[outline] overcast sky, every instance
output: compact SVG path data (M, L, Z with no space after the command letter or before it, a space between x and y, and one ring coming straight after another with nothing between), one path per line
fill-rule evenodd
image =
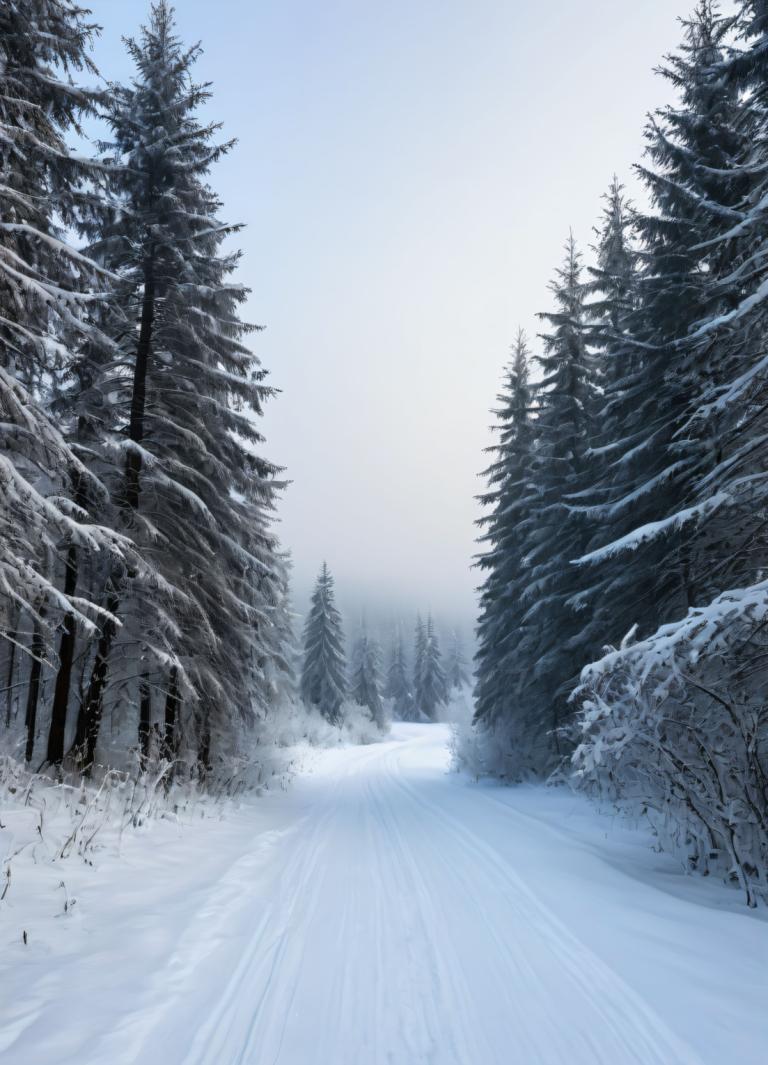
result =
M355 610L435 611L447 622L472 623L477 572L470 569L484 446L488 443L488 414L518 322L535 334L535 312L549 307L547 287L570 226L583 245L589 243L603 193L615 170L632 188L631 165L640 158L645 113L669 99L670 90L652 70L680 38L676 15L688 13L672 0L548 0L323 0L177 0L180 34L205 46L198 77L214 82L212 113L240 143L212 174L230 220L244 221L242 280L253 288L249 316L267 327L255 347L281 393L265 417L269 458L285 465L292 482L281 509L281 538L293 553L298 606L324 557L336 576L342 601ZM131 72L119 37L135 32L147 8L135 0L90 0L94 16L105 28L95 56L104 75L121 80Z

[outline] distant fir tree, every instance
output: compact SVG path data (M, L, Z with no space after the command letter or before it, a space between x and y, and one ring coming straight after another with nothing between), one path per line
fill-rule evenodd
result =
M478 522L482 532L479 541L483 550L476 563L486 575L480 591L480 615L477 628L478 646L476 657L477 672L475 693L476 721L488 727L508 718L514 704L510 702L517 675L514 651L523 612L521 601L527 515L530 509L532 488L530 480L533 459L532 392L529 382L530 351L525 333L521 328L518 333L494 413L497 441L489 450L494 460L485 472L489 488L478 498L486 511Z
M385 697L392 701L392 713L395 719L406 721L411 719L413 712L413 692L409 676L404 643L399 627L392 642L387 672L386 684L384 691Z
M442 658L432 618L429 615L424 632L424 647L421 663L418 688L416 694L416 708L427 721L438 721L441 707L445 706L448 696L447 680L442 664Z
M448 691L462 691L470 682L470 676L467 662L460 633L455 629L451 634L446 657L446 665L445 669Z
M417 716L420 712L421 688L421 679L424 665L427 637L427 630L420 613L417 617L414 633L414 641L412 675L412 690Z
M310 611L305 624L304 643L304 656L301 681L301 695L306 705L316 707L330 723L337 724L341 721L341 708L346 696L346 665L341 617L335 605L334 582L326 563L324 562L312 596Z
M121 280L99 323L117 348L109 360L83 352L110 436L109 455L120 457L106 476L121 526L153 561L165 601L154 611L158 596L130 566L106 567L101 576L101 601L122 623L105 622L95 648L74 742L85 767L92 764L108 697L136 701L135 676L141 675L142 689L164 693L159 715L167 758L192 751L202 771L231 749L235 733L269 708L270 666L281 658L279 614L284 597L285 565L269 523L277 489L276 467L261 457L260 413L271 391L246 340L253 329L238 317L248 291L232 278L240 257L222 246L240 228L220 220L221 204L208 183L211 167L233 143L217 143L218 124L202 124L197 113L210 98L209 87L193 82L192 69L201 49L185 49L175 34L172 9L162 0L152 6L148 25L126 46L137 70L131 86L111 86L106 114L114 139L103 148L113 172L114 212L94 229L92 253ZM147 722L141 719L139 737L146 736Z
M384 727L386 719L381 693L380 670L380 651L377 642L363 629L355 643L353 650L349 690L349 695L358 705L367 708L374 723L380 728Z

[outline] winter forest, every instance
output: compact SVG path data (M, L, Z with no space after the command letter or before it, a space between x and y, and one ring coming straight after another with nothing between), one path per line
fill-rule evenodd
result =
M476 470L474 553L464 560L477 592L465 622L410 576L381 575L411 587L395 608L352 580L345 550L320 536L296 548L281 526L294 475L266 431L293 403L262 326L253 322L244 228L216 188L222 165L241 148L205 72L205 45L180 33L185 0L135 5L135 33L117 42L130 75L118 81L94 59L100 17L72 0L0 0L0 931L0 986L19 993L0 1013L0 1061L22 1065L198 1063L506 1065L513 1033L522 1065L759 1065L768 1049L765 908L768 903L768 280L768 2L700 0L676 22L655 76L667 102L649 112L635 166L609 180L592 232L567 232L541 306L511 305L521 323L508 353L492 351L499 395L488 394L491 441L470 458ZM311 450L330 419L320 403L299 447ZM293 578L295 553L315 576L311 589ZM236 35L239 0L225 0L221 16ZM402 524L419 521L404 501Z

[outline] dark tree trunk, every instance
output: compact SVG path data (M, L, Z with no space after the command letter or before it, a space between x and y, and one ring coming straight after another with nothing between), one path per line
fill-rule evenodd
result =
M44 651L44 643L40 623L35 621L30 649L32 656L27 694L26 715L26 725L27 737L25 755L27 763L31 762L34 746L42 667L42 658Z
M13 684L15 671L17 642L19 637L18 628L20 614L17 613L15 626L10 635L9 646L9 654L6 689L6 717L5 719L6 727L10 727L12 716L14 697L14 686Z
M48 741L47 760L50 764L59 764L63 761L66 728L77 628L74 614L69 613L65 616L59 650L59 666L56 678L52 707ZM77 587L79 562L77 548L71 543L68 550L63 591L65 596L70 597L74 595ZM73 478L74 498L77 505L83 509L86 502L84 486L81 477L75 473Z
M165 708L164 757L171 762L176 758L177 749L180 700L179 693L177 668L174 666L170 671L168 687L166 697Z
M146 403L146 380L150 361L156 297L154 275L154 258L151 249L144 266L144 288L140 326L134 371L129 428L129 440L140 444L144 437L144 423ZM129 450L126 462L126 503L132 509L138 509L140 494L140 477L142 462L139 454Z
M140 755L140 765L142 770L146 769L149 760L150 750L151 722L151 691L147 674L145 674L142 679L140 690L140 712L138 732Z
M207 707L201 711L200 726L200 731L198 747L198 770L202 779L210 772L211 766L211 738L210 715Z
M75 745L81 758L85 772L89 774L93 763L103 712L103 698L107 680L109 657L116 630L115 623L106 622L102 630L86 696L79 715ZM150 360L156 300L154 273L154 254L151 247L144 264L144 286L139 334L133 380L128 438L138 444L143 440L146 402L146 381ZM129 452L126 461L125 505L134 510L139 508L140 490L141 457L133 452ZM107 610L116 615L120 604L115 574L110 578Z
M86 695L80 709L73 748L80 759L84 772L89 775L93 765L103 712L104 695L108 672L109 657L117 629L116 621L107 619L103 624L97 647L96 654ZM106 608L111 614L116 615L119 608L119 599L113 577L108 585Z

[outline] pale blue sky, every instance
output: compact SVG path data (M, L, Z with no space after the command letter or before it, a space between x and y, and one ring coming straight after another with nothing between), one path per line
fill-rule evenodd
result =
M212 175L229 219L245 222L243 280L253 288L250 316L267 327L255 347L282 393L265 418L269 457L286 465L293 482L281 509L283 542L294 552L299 605L322 558L328 559L346 603L387 604L408 613L420 606L471 625L475 505L489 416L506 354L518 323L535 333L535 312L548 307L547 285L570 226L585 245L614 169L632 187L631 164L640 157L645 112L669 99L669 89L651 70L680 39L676 15L688 13L673 0L554 0L536 4L511 0L327 0L177 0L180 34L205 45L198 76L215 84L211 113L240 144ZM105 28L95 56L105 76L122 79L131 71L119 37L136 30L147 8L135 0L91 0L94 16Z

